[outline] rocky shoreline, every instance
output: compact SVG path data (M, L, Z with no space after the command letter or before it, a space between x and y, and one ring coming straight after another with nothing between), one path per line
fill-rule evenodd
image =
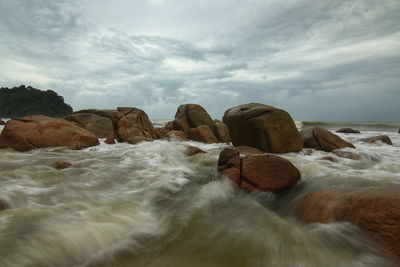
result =
M364 155L359 154L355 146L323 128L315 127L298 131L291 117L286 111L267 105L252 103L229 108L225 113L221 121L213 120L204 108L195 104L179 105L174 120L159 128L155 128L144 111L133 107L119 107L114 110L102 110L94 109L77 111L63 118L51 118L40 114L7 121L0 136L0 147L23 151L46 147L63 147L76 150L98 145L100 138L106 138L106 143L124 142L134 144L145 141L149 142L159 139L171 141L183 141L190 140L206 143L232 143L232 147L228 147L221 151L217 168L220 179L229 178L237 189L250 192L263 191L284 194L286 190L296 187L301 181L301 173L290 161L276 154L289 153L303 153L307 155L316 150L327 151L337 156L359 161ZM364 234L375 242L377 249L389 255L399 264L400 260L400 187L387 188L383 187L369 188L364 190L343 187L338 188L322 189L308 193L295 201L292 213L298 220L308 223L350 222L358 226ZM362 140L363 142L393 144L388 136L377 136ZM187 156L205 152L195 147L189 147ZM61 169L70 167L69 162L56 162L54 167ZM340 129L347 134L358 134L356 129ZM7 203L0 199L0 209L8 208ZM324 160L335 160L328 156ZM343 148L352 149L343 152Z

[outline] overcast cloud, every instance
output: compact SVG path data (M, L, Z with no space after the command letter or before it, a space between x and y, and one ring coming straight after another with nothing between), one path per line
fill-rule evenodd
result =
M134 0L0 0L0 86L32 85L37 88L56 90L76 110L87 108L114 108L118 106L134 106L144 109L151 118L172 118L180 104L195 103L203 105L213 117L220 118L226 109L235 105L252 102L258 102L284 108L297 120L350 121L400 121L400 0L335 0L331 1L309 0L249 0L245 1L229 0Z

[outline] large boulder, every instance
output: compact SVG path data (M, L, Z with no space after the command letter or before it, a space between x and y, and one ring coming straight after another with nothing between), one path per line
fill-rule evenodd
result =
M229 143L230 141L229 130L226 124L218 120L214 120L214 132L219 141L225 143Z
M201 106L197 104L186 104L178 107L175 117L175 119L173 122L173 126L175 130L181 130L188 134L190 128L195 128L201 125L206 125L210 127L210 128L214 127L214 123L212 119L205 109Z
M378 135L380 136L376 136L362 139L359 141L362 141L366 143L374 143L379 141L386 144L391 145L392 145L392 142L390 138L386 135Z
M201 125L194 128L190 128L189 131L189 138L192 140L205 143L218 143L218 139L217 138L214 134L210 127L206 125Z
M400 262L400 186L392 186L390 187L358 188L347 188L343 187L318 190L307 194L295 202L293 208L294 215L300 220L307 223L349 222L356 225L368 236L375 241L379 248L391 255Z
M295 152L300 151L303 147L302 139L290 115L285 111L274 107L256 103L252 103L234 107L227 110L223 117L223 121L227 124L231 140L234 146L249 146L257 148L266 152L279 153Z
M240 149L230 148L226 148L220 153L220 157L218 163L218 170L221 175L225 175L235 183L237 187L249 191L260 191L279 192L292 187L300 180L300 171L288 160L278 156L270 154L251 154L240 157Z
M322 150L328 152L330 152L336 149L344 148L346 147L355 148L353 144L345 141L343 139L327 130L320 127L313 127L300 131L303 141L305 148L313 148L317 150Z
M124 114L123 114L117 110L103 109L84 109L86 110L82 110L74 112L74 114L83 113L90 113L98 115L98 116L105 117L111 120L115 131L116 130L118 129L118 121L122 118Z
M106 138L114 135L114 129L112 121L109 118L97 115L93 113L76 113L63 117L67 120L75 123L79 126L84 128L95 135L99 138Z
M14 120L8 121L0 136L0 148L11 148L20 151L27 151L33 149L47 147L68 147L66 148L77 150L97 145L99 144L98 138L93 134L86 130L78 126L73 123L60 118L52 118L41 115L34 115Z
M121 140L128 143L135 144L142 141L152 141L158 137L154 129L153 125L150 121L146 113L142 110L137 108L129 107L119 107L116 109L124 115L118 122L118 134Z

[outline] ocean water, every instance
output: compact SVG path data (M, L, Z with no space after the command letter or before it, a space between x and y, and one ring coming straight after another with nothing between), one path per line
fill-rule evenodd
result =
M397 124L382 126L351 124L353 128L361 129L362 134L337 134L356 145L357 150L343 149L360 153L362 160L340 158L330 153L317 151L310 155L300 152L280 155L290 160L301 171L302 181L298 186L281 197L268 193L249 193L235 190L227 179L217 179L216 166L219 153L227 144L204 144L196 142L171 142L163 141L145 142L134 145L122 143L107 145L102 140L101 145L79 151L73 151L60 148L39 149L21 153L6 149L0 150L0 197L8 203L11 208L0 212L0 266L41 266L87 266L210 267L269 266L273 267L300 266L308 267L333 266L391 266L390 262L378 254L367 240L360 235L356 227L348 223L315 224L305 225L295 220L290 214L290 206L296 198L314 189L338 186L354 186L359 187L400 185L400 136L397 132ZM391 138L394 145L362 143L359 139L386 133ZM188 145L195 145L208 152L190 157L184 155ZM72 162L72 167L57 171L53 166L58 159ZM337 163L319 159L327 155L337 158ZM332 131L344 124L325 124ZM308 127L311 123L297 122L298 127Z

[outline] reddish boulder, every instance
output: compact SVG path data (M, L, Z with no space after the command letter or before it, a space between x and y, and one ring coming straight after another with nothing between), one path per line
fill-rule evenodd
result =
M392 142L390 138L386 135L381 135L377 136L368 138L361 139L360 141L362 141L366 143L374 143L379 141L385 143L389 145L392 145Z
M165 128L164 127L160 128L155 127L154 129L155 133L156 131L157 139L161 139L165 137L164 136L171 130L169 130Z
M335 132L344 133L354 133L359 134L360 132L360 131L350 128L342 128L340 129L339 129Z
M234 146L251 146L267 152L278 153L296 152L301 150L303 147L303 142L294 122L291 117L286 111L270 106L254 103L234 107L227 110L224 115L223 119L224 123L228 126L230 137Z
M239 149L233 148L226 148L221 151L218 163L218 170L221 175L224 175L231 179L237 187L247 191L260 191L279 192L294 186L300 179L300 173L296 167L289 161L281 157L271 154L249 155L242 157L240 157Z
M202 106L195 104L186 104L178 107L178 109L175 116L175 120L173 122L173 128L176 130L181 130L188 134L190 128L195 128L201 125L206 125L213 129L214 124L213 120L207 112Z
M135 108L129 107L119 107L116 109L124 115L118 122L118 133L120 138L123 142L127 142L133 144L143 141L152 141L158 137L154 129L153 125L150 121L147 115L143 110Z
M111 120L113 125L114 130L117 130L118 128L118 122L123 116L123 114L116 110L102 109L103 110L95 109L84 109L86 110L82 110L74 112L73 114L84 113L90 113L95 114L99 116L107 118Z
M218 140L209 126L205 125L201 125L194 128L190 128L189 133L189 138L192 140L205 143L218 143Z
M95 135L99 138L105 138L114 135L114 129L112 121L109 118L90 113L76 113L63 117L67 120L75 123L79 126L87 130Z
M206 153L205 151L197 147L193 146L188 146L186 153L187 156L191 156L201 153Z
M77 126L73 123L59 118L52 118L41 115L34 115L21 118L16 120L12 120L7 123L0 136L0 148L11 148L20 151L25 151L38 148L49 147L68 147L66 148L77 150L97 145L99 144L98 138L93 134L82 128Z
M307 223L349 222L358 226L364 233L375 241L379 249L391 255L400 262L400 186L392 186L390 187L358 188L347 188L343 187L318 190L307 194L303 197L295 202L293 208L294 215L300 220Z
M215 135L219 141L220 142L225 143L229 143L230 141L229 131L227 125L224 123L220 121L216 120L214 120L214 131Z
M54 167L57 169L64 169L69 167L73 165L69 162L60 160L61 161L57 161L54 163Z
M115 144L116 143L115 140L116 139L115 136L110 136L106 138L105 143L108 144Z
M322 128L318 127L314 127L299 131L303 139L304 147L307 148L313 148L317 150L322 150L328 152L338 149L347 147L356 148L350 143L345 141L338 136Z
M264 154L265 152L253 147L245 146L238 146L240 147L235 147L235 149L237 149L240 153L242 155L260 154Z

